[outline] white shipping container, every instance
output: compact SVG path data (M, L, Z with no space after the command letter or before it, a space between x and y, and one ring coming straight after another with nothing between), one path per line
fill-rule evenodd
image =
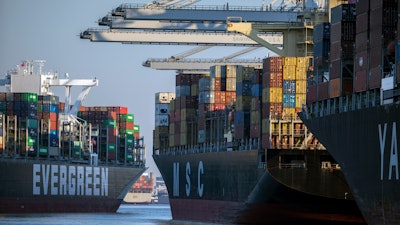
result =
M175 98L175 93L167 92L158 92L160 93L156 93L155 98L155 103L170 103L171 100Z
M155 126L169 126L169 115L155 115Z
M170 111L169 108L169 104L163 103L156 103L155 106L155 115L169 115Z

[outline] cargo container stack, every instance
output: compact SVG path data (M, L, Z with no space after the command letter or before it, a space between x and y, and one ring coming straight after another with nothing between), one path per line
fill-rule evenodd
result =
M283 75L283 57L271 57L263 59L262 93L262 146L264 149L271 148L277 148L279 142L278 137L277 127L271 122L274 120L278 120L282 115L283 110L282 99Z
M1 136L6 138L0 143L5 145L6 154L18 154L21 156L36 154L38 147L39 140L38 123L38 96L34 93L0 93L0 109L4 116L5 116L3 126L6 132L2 132Z
M171 107L170 103L175 99L175 93L171 92L160 92L155 94L155 128L153 132L153 149L156 150L166 149L170 147L170 143L169 138L170 138L169 129L170 122L173 118L170 120L170 113L174 111L169 107Z
M308 75L307 84L307 97L306 99L307 103L311 103L317 101L317 95L320 100L324 100L328 98L329 76L329 71L330 39L330 23L320 23L314 27L314 34L313 38L314 42L314 63L311 71Z
M399 84L400 82L400 20L398 20L397 23L397 44L395 52L396 52L396 83ZM399 13L400 11L400 2L398 2L398 7L397 9Z
M133 162L140 161L140 152L136 152L135 146L134 115L129 113L128 112L128 108L123 106L92 106L90 107L82 107L78 113L78 116L90 123L98 132L92 132L92 140L93 152L99 154L101 160L108 161L117 161L124 162L124 161ZM77 142L75 147L77 155L78 153L79 146Z
M302 105L306 103L306 92L307 74L310 67L310 57L272 57L264 59L263 75L262 100L263 105L262 112L262 147L270 149L287 149L298 148L304 137L305 126L297 116L297 112L301 111Z
M140 138L140 133L139 126L134 124L134 115L129 113L125 113L127 114L120 114L119 116L118 127L119 127L118 134L118 152L119 156L118 157L121 162L125 159L129 162L135 161L139 160L134 157L138 157L139 154L135 152L135 140ZM137 131L135 131L135 126L137 126Z
M262 98L262 80L263 70L261 69L254 69L254 71L252 77L251 99L250 116L250 138L255 138L261 140L261 114L262 104L261 106Z
M198 106L198 89L197 84L199 79L199 75L195 74L186 74L180 73L176 75L176 90L174 98L169 100L170 102L169 110L170 114L169 123L169 146L182 146L197 143L197 131L196 110ZM167 119L163 125L169 122Z
M58 155L59 141L59 122L60 104L58 96L46 95L48 96L38 96L38 120L40 120L40 129L39 150L39 156Z
M381 88L382 84L382 79L386 77L392 76L393 71L395 71L392 65L395 65L396 36L398 19L398 4L394 1L387 1L371 0L369 1L361 1L357 2L357 24L356 47L356 55L355 60L356 70L354 84L354 92L363 92L369 90L375 90ZM390 85L382 88L386 89L390 89L394 87L393 81Z
M235 138L239 140L244 139L248 139L250 136L250 126L251 122L250 119L250 115L252 99L252 85L253 87L252 81L255 68L251 67L238 66L236 73L236 99L234 124L235 130Z
M352 93L353 89L354 54L355 53L354 48L356 32L356 9L355 4L341 4L331 9L331 36L330 38L331 42L330 51L329 98L337 97Z
M197 139L198 135L197 130L198 130L196 117L196 113L198 106L198 97L199 99L198 85L201 75L197 74L176 74L176 90L175 113L174 121L175 123L175 146L182 146L193 145L197 143Z

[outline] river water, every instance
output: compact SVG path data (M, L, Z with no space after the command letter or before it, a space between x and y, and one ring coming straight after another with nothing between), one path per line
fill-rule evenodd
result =
M177 224L176 222L172 222L172 218L170 208L168 204L138 205L122 204L116 213L67 213L37 214L39 213L31 214L0 214L0 224L3 225L58 225L104 225L116 224L121 225L156 225Z

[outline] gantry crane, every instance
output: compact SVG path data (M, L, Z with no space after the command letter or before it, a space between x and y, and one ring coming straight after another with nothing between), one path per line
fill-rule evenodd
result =
M165 0L144 5L132 4L123 4L112 10L110 14L98 20L99 25L109 27L105 29L88 29L81 33L81 39L89 39L94 42L116 42L134 44L157 44L180 45L213 46L239 46L256 47L267 46L272 51L280 55L306 55L312 51L312 28L309 23L309 16L320 10L325 1L321 0L317 5L312 0L296 1L292 0L272 1L260 7L238 7L225 5L212 7L196 6L188 6L197 1L191 1L180 8L175 5L183 0ZM190 67L198 71L218 62L228 62L227 57L221 59L205 60L187 60L183 58L149 59L142 65L160 69L171 69L186 70ZM240 31L235 27L239 24L245 27L246 32L230 32L231 30ZM253 59L253 64L260 63ZM318 17L324 13L317 13ZM229 26L227 31L227 17ZM232 20L236 17L239 21Z

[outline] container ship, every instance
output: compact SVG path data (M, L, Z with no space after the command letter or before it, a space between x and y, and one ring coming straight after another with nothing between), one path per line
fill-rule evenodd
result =
M140 176L140 177L131 187L130 189L126 195L123 199L125 203L136 204L148 204L153 203L153 197L155 182L155 178L154 173L145 173Z
M340 165L356 202L366 221L370 224L400 224L400 192L398 148L399 138L397 131L400 123L399 89L400 75L399 71L400 67L399 16L399 2L392 0L365 0L339 6L333 10L338 13L332 14L330 26L331 32L328 42L330 46L330 57L325 59L325 63L319 65L319 73L315 72L309 83L307 95L307 104L299 115L310 130L327 149ZM354 12L352 17L346 19L342 13L349 9Z
M0 93L0 213L37 213L70 212L116 212L129 189L145 170L143 137L140 137L140 127L134 124L133 114L128 114L127 108L122 106L108 106L88 107L82 106L82 102L92 86L98 85L97 79L70 79L67 74L65 79L60 79L57 73L46 73L41 70L45 62L41 60L27 60L8 72L0 82L5 91ZM74 105L70 105L70 98L67 94L67 102L60 102L59 98L50 89L54 86L65 86L66 93L70 93L71 86L83 86L82 91Z
M177 73L175 92L160 92L155 94L155 126L153 137L153 157L161 173L167 187L173 220L209 222L214 223L263 224L364 224L365 222L354 200L338 164L318 141L311 134L297 115L306 101L306 83L312 57L282 57L276 56L264 59L262 68L249 67L236 65L217 65L210 68L209 74L193 74Z

